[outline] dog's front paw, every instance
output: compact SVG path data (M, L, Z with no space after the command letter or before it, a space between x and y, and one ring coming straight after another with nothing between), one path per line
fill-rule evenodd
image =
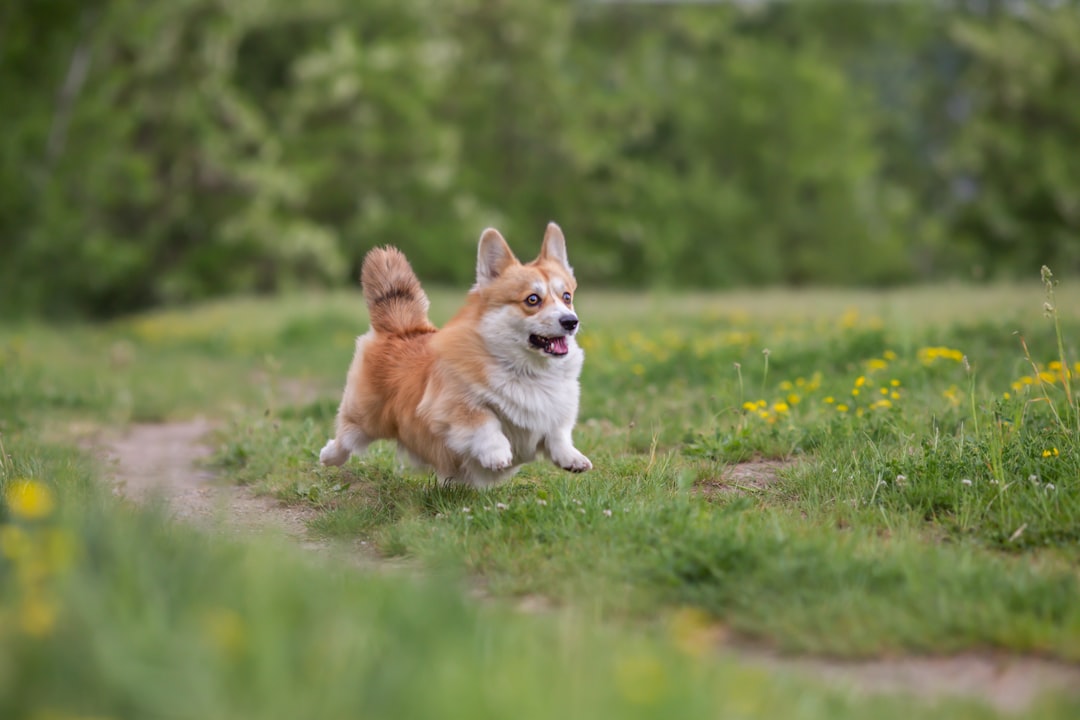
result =
M348 459L350 454L348 450L343 449L340 444L337 443L335 439L330 439L323 448L320 453L320 464L327 465L339 466L344 464Z
M513 465L513 454L509 443L504 437L502 443L492 443L478 452L476 458L480 465L484 468L491 471L497 472L505 470L509 468Z
M504 448L492 448L486 452L482 452L476 459L485 469L497 473L501 471L506 470L514 464L514 455L509 446Z
M583 454L572 447L570 452L555 459L556 464L563 469L575 473L579 473L591 470L593 466L590 460Z

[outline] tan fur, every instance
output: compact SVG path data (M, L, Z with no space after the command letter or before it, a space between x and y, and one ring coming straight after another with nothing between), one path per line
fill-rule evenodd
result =
M394 248L377 248L368 253L361 270L364 293L371 318L371 330L358 339L337 419L337 436L328 442L320 457L324 464L344 464L351 452L362 452L373 439L394 439L415 460L434 468L440 478L482 486L498 483L541 450L566 469L579 472L592 466L572 445L569 434L577 413L578 392L577 377L583 357L573 338L576 327L566 334L568 355L550 357L529 343L530 333L516 328L545 327L577 317L560 293L573 293L577 285L566 259L561 229L551 224L538 259L521 265L496 230L485 231L479 244L477 286L468 294L464 307L439 331L427 320L428 300L404 255ZM548 289L541 303L532 308L525 300L538 286Z

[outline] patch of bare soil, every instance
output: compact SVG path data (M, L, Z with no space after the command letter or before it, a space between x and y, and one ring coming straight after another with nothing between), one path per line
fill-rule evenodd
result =
M818 657L781 657L759 651L736 651L736 659L748 661L768 669L782 670L813 679L819 679L858 695L905 693L927 701L932 701L948 697L978 700L1001 712L1018 714L1026 710L1043 694L1048 692L1080 694L1080 666L1032 657L971 653L942 657L902 657L845 661Z
M137 503L162 502L172 517L212 530L235 534L249 534L267 531L281 535L309 549L322 549L326 544L310 540L305 526L314 511L284 505L269 498L257 496L249 489L220 482L199 464L212 452L204 440L213 427L208 420L198 419L184 422L134 425L121 435L104 441L101 445L116 493Z
M310 539L305 525L315 511L291 507L255 494L248 489L222 483L199 465L211 452L204 441L214 425L199 418L193 421L133 426L120 436L98 443L110 464L115 492L138 503L162 501L174 518L212 530L240 535L270 531L281 535L310 550L326 551L330 545ZM1001 711L1020 713L1045 691L1080 691L1080 666L1036 658L971 654L948 657L909 657L851 661L812 657L786 657L759 649L721 642L721 652L731 656L736 662L821 680L856 694L907 693L930 701L949 696L978 699ZM698 483L702 493L761 491L769 486L788 463L777 461L755 461L727 467L720 478ZM549 612L553 605L542 596L527 596L516 607L529 614ZM365 568L386 569L362 548L355 548L342 559ZM485 590L474 593L479 600L489 599Z
M752 460L725 467L720 477L702 480L697 483L697 490L706 496L719 493L755 492L765 490L778 479L780 471L792 465L790 461L774 460Z

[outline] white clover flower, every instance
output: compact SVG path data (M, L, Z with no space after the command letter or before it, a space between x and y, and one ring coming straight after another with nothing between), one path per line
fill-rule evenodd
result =
M500 510L500 511L508 509L508 505L500 502L495 505L496 509Z
M461 511L466 514L471 513L471 509L470 508L466 506L467 507L462 507L462 509Z
M969 478L965 478L961 480L961 484L962 484L966 486L972 486L972 482Z
M604 509L603 512L604 516L609 517L613 516L612 515L612 511L609 509Z
M1052 491L1056 490L1056 486L1052 483L1048 483L1044 486L1047 491Z
M547 506L548 502L544 499L541 498L536 501L538 505L543 506Z

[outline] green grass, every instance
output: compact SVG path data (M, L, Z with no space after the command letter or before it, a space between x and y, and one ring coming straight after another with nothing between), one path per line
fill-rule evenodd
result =
M656 297L582 293L578 301L587 356L577 442L597 468L577 477L540 462L526 467L512 483L489 492L437 488L429 476L401 471L387 442L342 468L319 468L316 454L329 434L354 335L366 327L358 294L238 301L134 317L103 326L0 327L0 484L36 478L54 489L60 509L36 521L0 510L8 549L0 560L0 717L552 717L786 716L817 718L909 715L904 698L856 698L700 651L678 619L693 618L690 635L706 635L719 626L742 640L783 650L849 657L990 650L1080 661L1080 430L1075 391L1052 361L1076 369L1080 329L1075 290L1055 298L1057 317L1043 317L1043 287L1000 288L932 288L891 293L808 292ZM98 486L99 466L75 442L102 427L199 415L222 419L214 463L228 477L289 502L318 508L312 531L331 537L362 538L384 555L415 558L424 579L327 567L273 543L227 541L163 522L158 512L126 506ZM732 464L762 457L785 461L776 481L732 492L718 489ZM558 610L532 617L466 599L477 582L496 598L543 596ZM993 717L972 701L927 707L930 717ZM1075 717L1077 701L1049 696L1029 716ZM433 316L443 321L460 301L460 293L436 292ZM51 618L34 630L35 611Z

